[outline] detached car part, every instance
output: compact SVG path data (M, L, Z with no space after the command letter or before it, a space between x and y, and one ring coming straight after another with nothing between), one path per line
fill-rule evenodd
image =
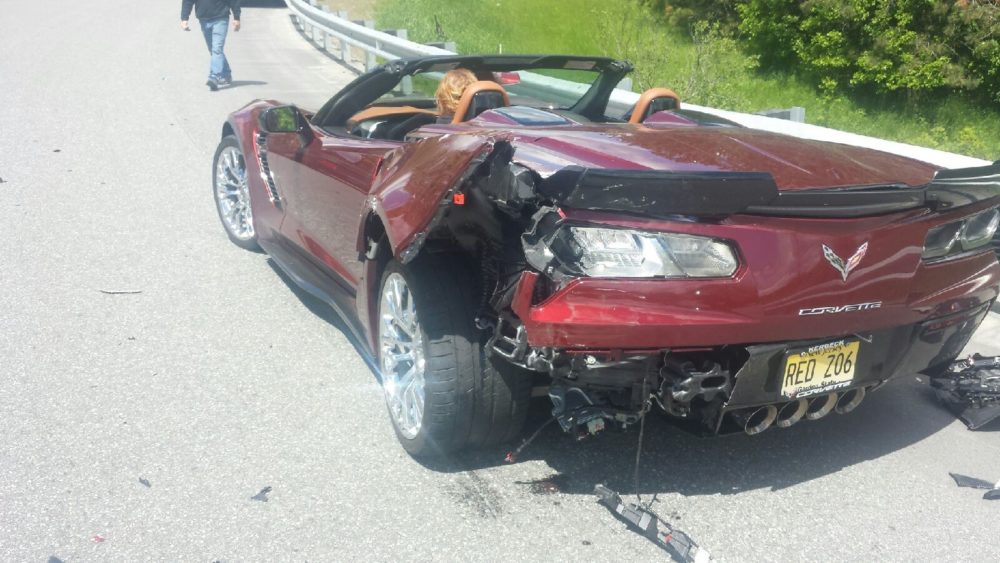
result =
M1000 356L985 357L977 354L972 357L954 362L943 375L931 379L931 385L935 388L938 398L963 421L971 430L975 430L1000 417Z
M602 485L597 484L594 491L600 503L605 506L632 529L649 540L669 554L676 561L682 563L709 563L714 561L708 551L701 548L685 533L672 527L646 507L633 503L625 503L617 493Z
M949 473L955 482L957 486L965 488L972 488L988 491L984 494L983 499L988 500L1000 500L1000 481L996 482L995 484L985 480L953 473Z

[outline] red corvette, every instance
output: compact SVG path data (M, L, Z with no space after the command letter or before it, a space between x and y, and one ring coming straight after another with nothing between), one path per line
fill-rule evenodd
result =
M752 130L683 108L675 93L665 89L648 90L631 109L608 103L614 88L632 67L606 58L503 55L438 57L392 61L359 77L315 113L260 100L230 115L214 160L214 188L219 214L231 240L244 248L261 248L301 286L333 306L346 321L368 360L378 367L393 428L408 453L422 455L508 440L520 431L533 388L544 387L563 430L580 434L636 423L653 405L707 433L742 431L752 434L854 409L868 393L898 375L939 371L957 356L1000 292L1000 267L990 245L1000 221L1000 165L947 171L897 155ZM433 90L444 72L466 68L480 80L466 88L454 117L436 115Z

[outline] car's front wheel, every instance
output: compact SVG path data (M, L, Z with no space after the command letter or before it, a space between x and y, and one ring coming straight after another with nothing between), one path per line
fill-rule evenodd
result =
M235 136L229 135L222 139L216 151L213 166L213 192L218 214L228 236L233 243L248 250L258 250L258 246L249 192L244 155Z
M399 441L411 455L422 456L446 453L460 448L492 445L512 439L523 427L531 391L531 373L485 355L482 332L475 327L473 318L477 284L473 275L456 260L449 260L447 256L424 256L405 266L392 260L385 269L380 288L378 330L378 352L383 389L391 420Z

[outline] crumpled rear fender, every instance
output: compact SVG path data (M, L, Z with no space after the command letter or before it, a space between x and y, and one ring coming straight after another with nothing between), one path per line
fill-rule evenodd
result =
M365 216L374 212L382 220L393 255L403 262L409 262L417 254L426 237L452 203L453 195L496 150L498 144L507 142L494 136L470 133L445 135L426 139L401 148L387 156L366 204ZM359 253L366 251L363 233L358 242Z

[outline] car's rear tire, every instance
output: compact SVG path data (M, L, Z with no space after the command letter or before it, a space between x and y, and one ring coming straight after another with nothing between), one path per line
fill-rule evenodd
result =
M417 457L446 453L462 448L499 444L515 437L523 427L530 399L532 374L500 359L488 357L484 352L485 336L473 325L477 290L475 276L458 260L439 255L420 256L407 266L393 260L385 268L380 285L377 350L387 406L396 435L407 452Z
M234 244L248 250L259 250L247 180L245 159L236 136L229 135L222 138L217 148L213 162L213 194L218 215L229 238Z

